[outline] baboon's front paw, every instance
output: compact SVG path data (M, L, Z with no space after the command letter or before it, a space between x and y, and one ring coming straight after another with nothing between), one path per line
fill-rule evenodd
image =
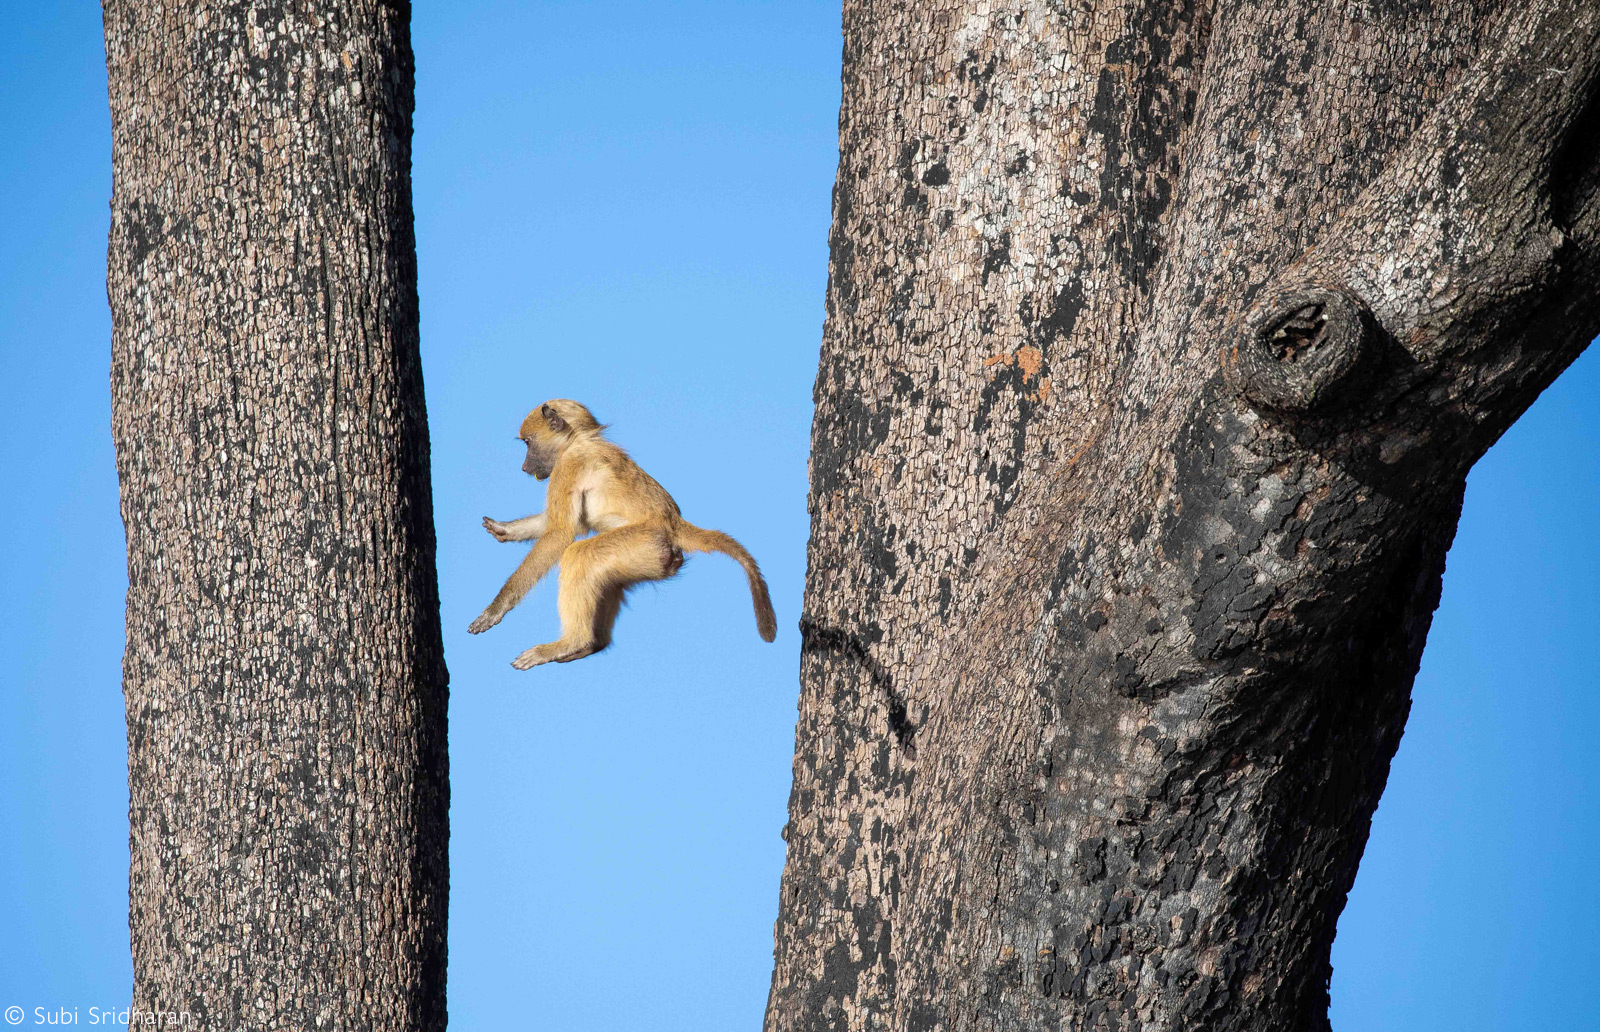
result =
M519 670L525 670L550 662L551 658L538 646L525 651L512 661L512 666Z
M491 628L500 622L501 617L486 611L476 618L468 627L469 633L478 634Z
M505 525L489 517L486 516L482 518L483 525L487 532L498 541L503 543L509 541L510 537Z

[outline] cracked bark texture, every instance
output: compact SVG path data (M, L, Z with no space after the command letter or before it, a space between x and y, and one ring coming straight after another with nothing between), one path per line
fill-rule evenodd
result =
M1600 329L1599 6L1589 0L1285 3L845 0L840 150L811 466L812 519L793 786L767 1030L1327 1029L1329 949L1400 734L1470 466Z
M112 316L113 429L130 566L124 680L129 743L131 932L135 1010L189 1011L207 1029L443 1029L447 877L446 675L439 626L426 426L417 334L416 273L409 174L413 84L407 3L378 0L156 4L109 0L103 5L114 147L108 285Z

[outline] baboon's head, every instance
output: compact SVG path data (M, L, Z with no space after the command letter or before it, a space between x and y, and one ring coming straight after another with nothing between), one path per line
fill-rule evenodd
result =
M541 480L548 478L561 454L580 436L598 433L602 428L585 406L569 399L551 399L528 414L521 426L518 437L527 445L527 454L523 466L523 471Z

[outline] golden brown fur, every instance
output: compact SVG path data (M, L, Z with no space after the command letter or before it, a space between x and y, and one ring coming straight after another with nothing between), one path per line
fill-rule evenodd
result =
M562 638L524 651L512 664L520 670L549 662L568 662L607 648L625 591L638 582L669 579L682 567L684 551L721 552L737 560L747 573L761 638L770 642L775 638L775 619L766 584L753 557L735 540L724 534L685 522L673 498L620 448L603 438L603 428L585 406L568 399L553 399L527 415L518 437L528 445L523 471L548 481L546 512L504 523L484 516L484 528L499 541L533 540L537 542L484 612L468 628L476 634L495 626L558 561L561 565L558 599ZM578 540L592 529L595 537Z

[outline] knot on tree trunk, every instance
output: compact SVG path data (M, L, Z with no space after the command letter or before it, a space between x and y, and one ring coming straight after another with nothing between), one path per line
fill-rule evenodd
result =
M1237 336L1223 352L1224 375L1230 384L1253 408L1280 413L1312 413L1336 408L1349 399L1372 365L1379 329L1369 309L1355 293L1341 287L1305 286L1278 292L1252 308L1243 321Z

